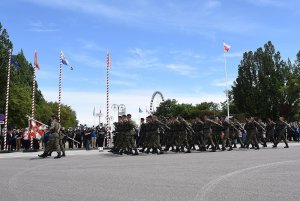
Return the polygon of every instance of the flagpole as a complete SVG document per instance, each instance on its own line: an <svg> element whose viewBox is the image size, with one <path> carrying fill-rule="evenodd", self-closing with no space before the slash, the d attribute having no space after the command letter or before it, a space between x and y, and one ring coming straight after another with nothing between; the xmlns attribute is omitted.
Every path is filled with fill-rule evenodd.
<svg viewBox="0 0 300 201"><path fill-rule="evenodd" d="M10 49L9 52L8 68L7 77L7 87L6 94L5 111L5 116L4 133L4 151L6 151L7 137L7 133L8 133L7 129L8 125L8 114L9 100L10 84L10 77L11 65L12 49Z"/></svg>
<svg viewBox="0 0 300 201"><path fill-rule="evenodd" d="M33 67L33 73L32 80L33 78L32 94L32 115L31 115L34 120L35 116L35 67ZM32 151L33 147L33 137L31 133L31 130L28 131L30 131L31 136L30 134L30 148ZM29 123L29 128L30 129L30 125Z"/></svg>
<svg viewBox="0 0 300 201"><path fill-rule="evenodd" d="M62 84L62 50L60 53L60 67L59 71L60 69L59 74L59 93L58 108L58 119L60 123L61 108L61 100Z"/></svg>
<svg viewBox="0 0 300 201"><path fill-rule="evenodd" d="M34 120L35 116L35 90L36 92L35 84L36 80L35 82L36 74L36 69L35 65L36 65L34 61L33 71L32 82L33 82L32 89L32 112L31 116ZM29 136L31 137L30 140L30 148L32 151L33 147L33 138L32 134ZM29 130L30 128L30 123L29 125ZM29 132L31 133L31 131Z"/></svg>
<svg viewBox="0 0 300 201"><path fill-rule="evenodd" d="M110 62L109 53L107 50L107 60L106 77L106 101L107 105L106 103L107 108L105 109L107 109L106 124L106 133L107 143L107 147L109 147L110 139L110 125L109 108L110 108L109 105L109 80L110 82L109 78L109 74Z"/></svg>
<svg viewBox="0 0 300 201"><path fill-rule="evenodd" d="M95 127L95 115L96 117L95 110L95 105L94 107L93 114L94 120L93 127Z"/></svg>
<svg viewBox="0 0 300 201"><path fill-rule="evenodd" d="M226 63L227 65L226 60L226 53L224 50L224 66L225 76L226 90L226 95L227 109L227 115L229 121L229 105L228 90L227 76L227 72Z"/></svg>

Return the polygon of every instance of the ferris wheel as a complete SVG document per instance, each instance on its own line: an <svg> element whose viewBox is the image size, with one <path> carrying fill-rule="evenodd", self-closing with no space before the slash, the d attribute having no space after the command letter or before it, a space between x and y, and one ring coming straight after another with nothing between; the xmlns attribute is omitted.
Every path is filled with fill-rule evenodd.
<svg viewBox="0 0 300 201"><path fill-rule="evenodd" d="M155 112L157 107L159 106L161 102L164 102L164 98L163 94L159 91L155 91L152 96L150 104L150 111L151 113Z"/></svg>

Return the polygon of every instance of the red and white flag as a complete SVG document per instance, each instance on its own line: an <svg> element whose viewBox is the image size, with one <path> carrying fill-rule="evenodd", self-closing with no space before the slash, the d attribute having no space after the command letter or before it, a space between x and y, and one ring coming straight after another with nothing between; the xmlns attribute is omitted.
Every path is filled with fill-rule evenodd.
<svg viewBox="0 0 300 201"><path fill-rule="evenodd" d="M45 132L46 128L47 130L47 125L44 124L34 119L30 119L28 120L29 122L29 132L32 137L38 139L40 139Z"/></svg>
<svg viewBox="0 0 300 201"><path fill-rule="evenodd" d="M227 44L224 42L223 43L224 51L227 52L231 49L231 46Z"/></svg>
<svg viewBox="0 0 300 201"><path fill-rule="evenodd" d="M38 62L38 54L36 50L35 49L34 56L34 67L40 70Z"/></svg>

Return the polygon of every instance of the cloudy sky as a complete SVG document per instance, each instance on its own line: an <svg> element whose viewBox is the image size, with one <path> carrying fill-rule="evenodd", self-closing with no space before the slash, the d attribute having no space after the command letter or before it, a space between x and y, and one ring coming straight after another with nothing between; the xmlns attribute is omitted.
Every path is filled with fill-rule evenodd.
<svg viewBox="0 0 300 201"><path fill-rule="evenodd" d="M255 50L270 40L281 53L284 59L290 58L293 62L296 54L300 49L300 38L298 22L300 14L300 2L296 0L285 1L279 0L171 0L98 0L1 0L0 22L8 30L10 37L14 44L14 54L18 53L22 48L29 61L33 62L33 53L37 48L41 70L37 74L38 85L47 101L58 101L59 54L62 49L75 70L71 71L67 68L63 68L63 75L62 102L72 107L76 111L79 122L90 125L94 124L93 108L106 114L106 50L110 50L112 67L110 73L111 83L110 104L125 104L128 113L132 114L135 119L146 116L145 109L150 107L150 102L153 92L160 91L166 99L175 99L182 103L199 103L205 101L221 102L226 99L225 94L223 41L231 45L227 58L228 84L232 84L236 77L238 65L245 51ZM116 121L116 112L111 110L111 115ZM140 107L144 113L138 113ZM158 104L159 100L155 100L154 104ZM104 121L105 115L100 119Z"/></svg>

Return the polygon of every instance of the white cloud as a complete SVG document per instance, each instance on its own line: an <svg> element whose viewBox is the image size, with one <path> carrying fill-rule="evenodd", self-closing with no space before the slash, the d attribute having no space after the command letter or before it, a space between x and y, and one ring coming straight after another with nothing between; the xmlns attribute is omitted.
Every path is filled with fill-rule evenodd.
<svg viewBox="0 0 300 201"><path fill-rule="evenodd" d="M244 52L228 52L230 53L226 53L226 57L231 58L238 57L242 57Z"/></svg>
<svg viewBox="0 0 300 201"><path fill-rule="evenodd" d="M216 31L223 31L231 33L240 33L249 34L254 33L259 27L257 22L252 22L245 18L228 15L226 12L222 11L221 2L214 0L193 1L188 3L188 4L182 1L182 3L175 3L168 1L164 1L157 3L154 1L133 1L118 3L114 3L114 1L107 2L92 0L42 0L23 0L25 1L57 9L62 9L91 15L101 20L105 18L117 23L128 26L141 27L145 29L154 29L160 31L166 31L175 30L188 33L194 33L202 35L214 41Z"/></svg>
<svg viewBox="0 0 300 201"><path fill-rule="evenodd" d="M71 59L69 59L69 60L81 63L81 65L82 65L94 68L99 68L103 67L103 69L106 65L106 61L105 54L103 54L103 60L101 60L98 58L93 57L84 52L80 52L82 53L69 53Z"/></svg>
<svg viewBox="0 0 300 201"><path fill-rule="evenodd" d="M188 65L184 64L167 64L166 67L172 71L173 71L180 74L181 75L187 76L190 77L195 77L197 76L196 71L196 69Z"/></svg>
<svg viewBox="0 0 300 201"><path fill-rule="evenodd" d="M211 85L217 87L223 87L225 90L226 85L225 78L223 79L217 79L213 80ZM234 84L232 83L236 80L232 79L228 79L227 82L228 89L230 89L230 87Z"/></svg>
<svg viewBox="0 0 300 201"><path fill-rule="evenodd" d="M29 31L38 32L56 32L60 30L56 28L56 24L52 23L46 23L39 20L37 21L32 21L28 24L29 26Z"/></svg>

